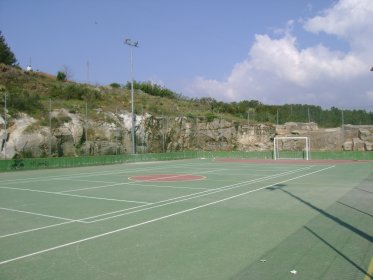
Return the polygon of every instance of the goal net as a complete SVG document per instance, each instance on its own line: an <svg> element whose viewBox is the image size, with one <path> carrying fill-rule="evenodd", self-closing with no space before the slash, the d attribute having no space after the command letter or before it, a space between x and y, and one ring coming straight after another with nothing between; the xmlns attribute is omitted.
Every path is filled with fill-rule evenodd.
<svg viewBox="0 0 373 280"><path fill-rule="evenodd" d="M275 137L274 140L274 156L273 156L275 160L280 159L301 159L310 160L310 144L309 137Z"/></svg>

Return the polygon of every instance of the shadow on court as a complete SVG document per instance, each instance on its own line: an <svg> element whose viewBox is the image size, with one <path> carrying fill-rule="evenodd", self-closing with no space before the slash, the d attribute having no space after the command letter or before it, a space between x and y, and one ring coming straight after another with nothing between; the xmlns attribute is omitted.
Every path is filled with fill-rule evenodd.
<svg viewBox="0 0 373 280"><path fill-rule="evenodd" d="M309 202L290 192L285 189L286 185L284 184L279 184L266 188L271 191L279 190L285 193L323 215L325 217L333 221L343 227L349 230L363 238L372 243L373 241L373 237L365 232L357 228L337 217L321 209ZM314 231L307 226L303 226L306 230L316 237L331 249L352 265L361 272L367 276L370 277L367 271L362 268L339 250L332 245ZM339 201L336 202L366 215L373 216L369 214L354 207L348 205Z"/></svg>
<svg viewBox="0 0 373 280"><path fill-rule="evenodd" d="M283 184L279 184L266 188L272 191L276 190L280 190L285 193L306 205L316 211L323 215L325 217L348 229L370 242L373 242L373 236L370 235L346 222L335 216L321 209L299 197L284 189L287 186Z"/></svg>
<svg viewBox="0 0 373 280"><path fill-rule="evenodd" d="M373 237L366 232L336 216L316 206L286 189L287 185L283 184L277 184L265 189L272 191L280 191L295 199L315 211L321 214L280 243L274 248L265 253L257 262L251 264L230 280L249 279L288 279L290 276L290 270L296 267L301 270L298 275L302 279L332 279L356 279L373 279L364 260L365 255L370 256L371 248ZM338 204L356 212L369 221L372 215L355 207L339 201L335 201L334 207ZM321 217L326 218L336 224L337 228L331 224L327 226ZM353 233L351 239L345 230L339 231L337 227L341 227ZM352 242L350 246L346 246L346 243L341 242L341 235L345 241ZM360 248L355 251L348 248L357 246ZM338 262L332 255L339 255ZM366 248L363 251L361 246L363 243ZM317 244L322 244L326 246L317 246ZM360 239L360 243L354 243ZM329 248L328 253L325 248ZM308 261L309 267L306 266ZM357 191L356 187L353 191Z"/></svg>

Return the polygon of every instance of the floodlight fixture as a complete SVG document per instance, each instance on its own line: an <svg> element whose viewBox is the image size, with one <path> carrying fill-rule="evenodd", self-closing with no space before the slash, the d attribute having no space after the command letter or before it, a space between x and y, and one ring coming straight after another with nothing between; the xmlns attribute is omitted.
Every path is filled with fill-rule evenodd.
<svg viewBox="0 0 373 280"><path fill-rule="evenodd" d="M125 40L125 44L130 45L128 46L138 47L138 41L132 41L131 39L127 38Z"/></svg>

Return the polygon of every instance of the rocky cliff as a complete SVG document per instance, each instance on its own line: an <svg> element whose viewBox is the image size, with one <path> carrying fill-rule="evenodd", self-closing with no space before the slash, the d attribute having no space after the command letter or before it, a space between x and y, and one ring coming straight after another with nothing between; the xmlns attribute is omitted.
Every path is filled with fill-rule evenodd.
<svg viewBox="0 0 373 280"><path fill-rule="evenodd" d="M136 147L138 152L145 152L149 153L190 150L241 150L254 151L271 150L273 146L273 139L276 135L283 136L310 136L312 150L350 150L373 151L373 126L359 126L345 125L339 128L327 129L321 129L314 123L287 123L283 125L249 124L230 122L223 119L216 119L210 120L195 118L180 117L174 118L158 118L148 114L136 116ZM97 110L94 118L87 119L81 115L69 112L63 109L51 111L50 124L42 124L37 120L25 114L20 114L16 116L9 116L6 133L4 119L0 117L0 133L1 149L0 158L12 158L18 155L25 157L61 156L68 156L127 153L132 151L131 136L131 114L127 112L120 112L114 113Z"/></svg>

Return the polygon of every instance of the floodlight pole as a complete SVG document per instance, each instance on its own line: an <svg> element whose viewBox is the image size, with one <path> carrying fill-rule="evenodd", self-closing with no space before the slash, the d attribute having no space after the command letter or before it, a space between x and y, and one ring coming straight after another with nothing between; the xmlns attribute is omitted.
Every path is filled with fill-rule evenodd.
<svg viewBox="0 0 373 280"><path fill-rule="evenodd" d="M4 123L5 133L4 150L4 159L6 159L6 143L8 135L7 132L7 94L5 91L4 100Z"/></svg>
<svg viewBox="0 0 373 280"><path fill-rule="evenodd" d="M138 47L138 43L139 42L135 41L130 40L132 39L126 38L124 42L126 44L129 46L130 46L130 54L131 74L131 112L132 124L131 128L132 148L132 153L135 154L136 154L135 135L135 122L134 103L134 87L133 82L134 84L133 71L133 54L132 47Z"/></svg>
<svg viewBox="0 0 373 280"><path fill-rule="evenodd" d="M50 98L49 100L49 148L48 146L49 150L49 157L53 156L52 155L52 124L51 126L52 120L52 115L51 111L52 103Z"/></svg>

